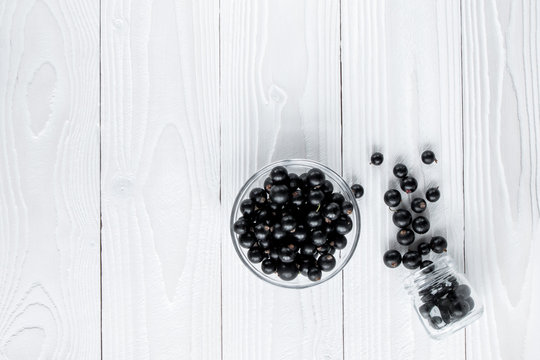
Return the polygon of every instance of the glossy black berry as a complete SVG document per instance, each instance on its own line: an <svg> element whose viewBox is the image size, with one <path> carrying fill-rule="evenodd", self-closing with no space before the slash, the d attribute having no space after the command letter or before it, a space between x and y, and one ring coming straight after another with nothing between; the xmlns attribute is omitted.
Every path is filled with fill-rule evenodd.
<svg viewBox="0 0 540 360"><path fill-rule="evenodd" d="M426 302L428 303L425 303L418 308L419 312L421 315L423 317L427 319L429 317L430 313L434 306L435 305L431 302Z"/></svg>
<svg viewBox="0 0 540 360"><path fill-rule="evenodd" d="M471 290L470 287L464 284L458 285L454 292L456 296L456 297L464 299L468 298L471 294Z"/></svg>
<svg viewBox="0 0 540 360"><path fill-rule="evenodd" d="M346 215L344 215L339 218L336 222L335 227L336 225L336 233L341 235L345 235L349 233L352 229L353 225L352 221L350 217Z"/></svg>
<svg viewBox="0 0 540 360"><path fill-rule="evenodd" d="M254 214L255 210L255 203L250 199L246 199L242 201L240 205L240 211L244 217L249 217Z"/></svg>
<svg viewBox="0 0 540 360"><path fill-rule="evenodd" d="M453 302L452 303L450 307L450 314L452 318L457 319L455 320L460 319L466 315L470 310L470 308L468 302L462 299L460 299Z"/></svg>
<svg viewBox="0 0 540 360"><path fill-rule="evenodd" d="M404 267L408 269L416 269L420 266L422 259L421 261L421 256L418 252L414 251L410 251L404 254L402 259Z"/></svg>
<svg viewBox="0 0 540 360"><path fill-rule="evenodd" d="M278 213L282 211L283 209L283 204L279 204L274 202L269 202L267 206L273 213Z"/></svg>
<svg viewBox="0 0 540 360"><path fill-rule="evenodd" d="M393 173L395 177L402 179L406 177L408 173L408 169L407 168L404 164L399 163L395 165L393 169Z"/></svg>
<svg viewBox="0 0 540 360"><path fill-rule="evenodd" d="M289 187L291 191L293 191L297 189L300 185L301 181L298 175L294 173L291 173L287 176L289 176Z"/></svg>
<svg viewBox="0 0 540 360"><path fill-rule="evenodd" d="M322 185L325 179L325 175L324 174L321 170L317 168L314 168L308 171L307 178L308 184L313 187Z"/></svg>
<svg viewBox="0 0 540 360"><path fill-rule="evenodd" d="M307 237L308 233L307 230L304 225L300 224L299 226L298 224L292 235L298 244L302 244L303 243L307 240L308 236Z"/></svg>
<svg viewBox="0 0 540 360"><path fill-rule="evenodd" d="M254 234L256 239L259 240L267 238L270 233L270 229L268 226L261 223L260 223L256 225L254 229Z"/></svg>
<svg viewBox="0 0 540 360"><path fill-rule="evenodd" d="M309 193L307 199L309 204L316 206L320 204L324 199L325 196L322 190L318 189L312 189Z"/></svg>
<svg viewBox="0 0 540 360"><path fill-rule="evenodd" d="M263 249L256 245L255 245L248 250L247 255L249 261L253 263L259 263L265 258L265 254Z"/></svg>
<svg viewBox="0 0 540 360"><path fill-rule="evenodd" d="M304 243L300 248L300 253L305 256L312 256L316 253L317 249L317 246L311 243Z"/></svg>
<svg viewBox="0 0 540 360"><path fill-rule="evenodd" d="M424 242L423 242L418 245L417 250L421 255L428 255L431 250L430 245Z"/></svg>
<svg viewBox="0 0 540 360"><path fill-rule="evenodd" d="M412 218L412 217L409 211L402 209L398 209L400 210L395 211L392 218L393 222L397 227L401 228L405 228L411 224Z"/></svg>
<svg viewBox="0 0 540 360"><path fill-rule="evenodd" d="M283 228L280 223L275 223L277 224L274 224L272 231L273 238L277 240L281 240L285 238L287 235L287 233Z"/></svg>
<svg viewBox="0 0 540 360"><path fill-rule="evenodd" d="M424 272L424 273L428 273L433 271L434 270L433 267L426 268L429 266L433 264L433 262L429 260L424 260L423 262L422 260L420 267L421 269L425 269Z"/></svg>
<svg viewBox="0 0 540 360"><path fill-rule="evenodd" d="M407 176L400 181L400 186L402 190L408 194L412 193L417 190L418 185L417 181L414 177Z"/></svg>
<svg viewBox="0 0 540 360"><path fill-rule="evenodd" d="M331 197L331 202L338 203L336 204L341 205L345 200L344 196L340 193L333 193Z"/></svg>
<svg viewBox="0 0 540 360"><path fill-rule="evenodd" d="M438 187L434 188L431 188L427 190L426 195L426 199L431 202L436 202L440 197L440 192L438 188Z"/></svg>
<svg viewBox="0 0 540 360"><path fill-rule="evenodd" d="M279 249L279 258L282 262L287 263L293 262L295 260L296 254L294 247L287 245L283 246Z"/></svg>
<svg viewBox="0 0 540 360"><path fill-rule="evenodd" d="M283 216L281 220L281 225L284 231L289 232L291 232L295 230L297 224L295 218L291 215L287 214Z"/></svg>
<svg viewBox="0 0 540 360"><path fill-rule="evenodd" d="M308 272L310 268L314 267L316 263L314 258L312 257L297 256L295 261L301 275L306 276L308 275Z"/></svg>
<svg viewBox="0 0 540 360"><path fill-rule="evenodd" d="M249 197L254 203L259 204L263 204L267 201L267 196L266 191L261 188L255 188L250 191Z"/></svg>
<svg viewBox="0 0 540 360"><path fill-rule="evenodd" d="M469 307L469 311L472 311L474 308L475 307L475 303L472 297L469 297L464 300L468 303Z"/></svg>
<svg viewBox="0 0 540 360"><path fill-rule="evenodd" d="M270 198L274 203L279 204L285 204L289 199L289 188L285 185L273 185L270 191Z"/></svg>
<svg viewBox="0 0 540 360"><path fill-rule="evenodd" d="M249 228L248 223L243 217L240 217L233 225L233 230L236 234L241 235L245 234L247 233Z"/></svg>
<svg viewBox="0 0 540 360"><path fill-rule="evenodd" d="M275 262L278 260L279 260L279 249L276 247L272 247L272 248L268 250L268 252L269 258Z"/></svg>
<svg viewBox="0 0 540 360"><path fill-rule="evenodd" d="M305 198L301 189L297 189L293 191L291 195L291 199L290 199L292 204L299 207L300 205L301 207L305 200Z"/></svg>
<svg viewBox="0 0 540 360"><path fill-rule="evenodd" d="M271 171L270 176L272 180L275 184L283 183L288 177L288 172L285 167L281 166L275 166Z"/></svg>
<svg viewBox="0 0 540 360"><path fill-rule="evenodd" d="M396 238L397 238L397 242L402 245L407 246L413 243L415 238L414 232L409 229L406 228L398 230Z"/></svg>
<svg viewBox="0 0 540 360"><path fill-rule="evenodd" d="M249 232L241 235L239 235L238 240L239 244L241 247L249 249L250 248L255 244L256 240L255 236L253 235L254 234Z"/></svg>
<svg viewBox="0 0 540 360"><path fill-rule="evenodd" d="M310 211L307 215L306 220L307 225L312 228L316 228L321 226L323 223L323 219L322 215L318 212L314 211Z"/></svg>
<svg viewBox="0 0 540 360"><path fill-rule="evenodd" d="M311 267L308 271L308 272L307 276L309 280L314 281L318 281L321 279L322 275L322 273L320 269L316 267Z"/></svg>
<svg viewBox="0 0 540 360"><path fill-rule="evenodd" d="M374 165L378 166L382 164L384 159L384 158L383 154L379 152L376 152L372 154L371 159L371 164Z"/></svg>
<svg viewBox="0 0 540 360"><path fill-rule="evenodd" d="M331 195L334 189L333 184L328 180L324 180L320 188L323 192L326 195Z"/></svg>
<svg viewBox="0 0 540 360"><path fill-rule="evenodd" d="M332 221L337 219L340 216L341 212L341 207L336 203L332 202L327 205L322 209L322 213L324 217Z"/></svg>
<svg viewBox="0 0 540 360"><path fill-rule="evenodd" d="M325 255L320 256L317 261L317 264L320 269L327 272L333 270L336 264L336 260L333 255L329 254L325 254Z"/></svg>
<svg viewBox="0 0 540 360"><path fill-rule="evenodd" d="M426 201L424 199L420 198L414 198L411 203L411 208L414 212L418 213L422 213L426 209L427 205Z"/></svg>
<svg viewBox="0 0 540 360"><path fill-rule="evenodd" d="M332 239L330 245L334 246L336 249L340 250L345 248L347 244L347 238L343 235L336 234Z"/></svg>
<svg viewBox="0 0 540 360"><path fill-rule="evenodd" d="M311 242L316 246L320 246L326 243L327 239L326 233L320 230L317 230L312 233L312 235Z"/></svg>
<svg viewBox="0 0 540 360"><path fill-rule="evenodd" d="M441 236L436 236L431 239L430 246L433 252L437 253L441 253L447 250L447 242L445 238Z"/></svg>
<svg viewBox="0 0 540 360"><path fill-rule="evenodd" d="M276 270L275 262L270 259L266 259L262 261L261 265L261 269L266 275L273 274Z"/></svg>
<svg viewBox="0 0 540 360"><path fill-rule="evenodd" d="M401 201L401 195L399 191L394 189L389 189L391 190L386 191L384 195L384 201L387 206L391 207L395 207L399 205Z"/></svg>
<svg viewBox="0 0 540 360"><path fill-rule="evenodd" d="M418 234L424 234L428 232L430 228L430 224L427 218L423 217L424 216L420 216L415 218L412 222L412 227L414 231Z"/></svg>
<svg viewBox="0 0 540 360"><path fill-rule="evenodd" d="M353 213L354 207L352 203L348 201L344 201L341 206L341 210L344 215L349 215Z"/></svg>
<svg viewBox="0 0 540 360"><path fill-rule="evenodd" d="M277 273L279 277L283 280L288 281L294 280L297 276L299 272L298 268L294 262L287 263L281 262L280 261L277 265Z"/></svg>
<svg viewBox="0 0 540 360"><path fill-rule="evenodd" d="M421 158L423 163L428 164L428 165L434 163L432 162L437 162L437 160L433 151L429 150L426 150L422 153Z"/></svg>
<svg viewBox="0 0 540 360"><path fill-rule="evenodd" d="M384 254L383 259L383 261L386 266L390 268L394 268L400 265L402 260L401 254L396 250L389 250Z"/></svg>
<svg viewBox="0 0 540 360"><path fill-rule="evenodd" d="M351 189L355 197L356 198L360 198L363 196L364 192L364 188L359 184L355 184L351 186Z"/></svg>
<svg viewBox="0 0 540 360"><path fill-rule="evenodd" d="M269 193L273 185L274 184L272 179L269 177L267 177L264 182L264 189Z"/></svg>

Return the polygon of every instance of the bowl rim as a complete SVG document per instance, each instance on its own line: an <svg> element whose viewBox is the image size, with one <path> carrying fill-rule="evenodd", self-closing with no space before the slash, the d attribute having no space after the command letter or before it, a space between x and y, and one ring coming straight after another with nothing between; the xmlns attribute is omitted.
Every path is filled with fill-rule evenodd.
<svg viewBox="0 0 540 360"><path fill-rule="evenodd" d="M354 254L360 238L361 230L361 215L357 201L350 187L343 177L335 171L326 165L314 160L304 159L283 159L269 164L256 171L244 184L240 189L237 194L231 210L229 229L234 248L243 265L259 278L266 282L283 288L296 289L303 289L319 285L331 279L343 270ZM244 196L240 196L246 193L261 176L261 174L266 172L277 166L295 166L293 165L302 166L320 167L326 173L330 173L333 181L338 183L339 190L347 194L353 205L353 217L356 227L353 240L350 245L349 253L342 260L339 265L320 281L298 284L289 283L282 280L273 279L263 275L261 271L255 270L254 265L248 261L243 251L238 244L237 235L233 230L233 225L239 208L240 202L244 200Z"/></svg>

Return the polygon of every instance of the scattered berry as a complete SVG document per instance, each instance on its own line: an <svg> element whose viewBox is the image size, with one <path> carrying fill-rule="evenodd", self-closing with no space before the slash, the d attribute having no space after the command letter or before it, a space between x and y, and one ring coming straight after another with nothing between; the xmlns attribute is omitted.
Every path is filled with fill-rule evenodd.
<svg viewBox="0 0 540 360"><path fill-rule="evenodd" d="M426 209L427 205L426 201L424 199L420 198L414 198L411 203L411 208L414 212L418 213L422 213Z"/></svg>
<svg viewBox="0 0 540 360"><path fill-rule="evenodd" d="M415 218L412 222L412 227L414 231L418 234L424 234L429 231L430 227L430 223L429 223L428 219L422 216L420 216Z"/></svg>
<svg viewBox="0 0 540 360"><path fill-rule="evenodd" d="M376 152L372 154L371 159L371 164L377 166L381 165L383 162L384 158L383 154L379 152Z"/></svg>
<svg viewBox="0 0 540 360"><path fill-rule="evenodd" d="M383 259L383 261L386 266L392 268L394 268L400 265L402 260L401 254L396 250L389 250L384 254Z"/></svg>
<svg viewBox="0 0 540 360"><path fill-rule="evenodd" d="M354 195L357 199L362 197L364 193L364 188L361 186L363 185L355 184L351 186L351 189Z"/></svg>
<svg viewBox="0 0 540 360"><path fill-rule="evenodd" d="M407 168L404 164L399 163L395 165L393 169L393 173L395 177L402 179L406 177L408 173L408 169Z"/></svg>
<svg viewBox="0 0 540 360"><path fill-rule="evenodd" d="M437 162L437 160L433 151L429 150L426 150L422 153L421 158L423 163L428 164L428 165L434 163L432 162Z"/></svg>
<svg viewBox="0 0 540 360"><path fill-rule="evenodd" d="M416 179L412 177L408 176L404 178L400 181L400 183L401 189L408 194L412 193L413 192L417 190L418 184Z"/></svg>
<svg viewBox="0 0 540 360"><path fill-rule="evenodd" d="M398 190L392 189L387 191L386 191L384 195L384 201L387 206L391 207L395 207L399 205L401 201L401 195Z"/></svg>
<svg viewBox="0 0 540 360"><path fill-rule="evenodd" d="M431 239L430 246L433 252L437 253L441 253L447 250L447 242L445 238L441 236L436 236Z"/></svg>
<svg viewBox="0 0 540 360"><path fill-rule="evenodd" d="M417 250L421 255L428 255L431 250L430 245L424 242L423 242L418 245Z"/></svg>
<svg viewBox="0 0 540 360"><path fill-rule="evenodd" d="M407 246L412 244L414 241L415 237L414 232L409 229L405 228L404 229L400 229L397 234L397 242L401 245Z"/></svg>
<svg viewBox="0 0 540 360"><path fill-rule="evenodd" d="M409 211L402 209L398 209L400 210L395 211L393 215L393 222L397 227L401 228L405 228L411 224L412 218L412 217Z"/></svg>
<svg viewBox="0 0 540 360"><path fill-rule="evenodd" d="M440 197L440 192L438 188L438 187L436 188L431 188L427 190L426 195L426 199L431 202L436 202Z"/></svg>
<svg viewBox="0 0 540 360"><path fill-rule="evenodd" d="M414 251L410 251L404 254L402 259L404 267L408 269L415 269L419 267L421 263L421 256L418 252Z"/></svg>

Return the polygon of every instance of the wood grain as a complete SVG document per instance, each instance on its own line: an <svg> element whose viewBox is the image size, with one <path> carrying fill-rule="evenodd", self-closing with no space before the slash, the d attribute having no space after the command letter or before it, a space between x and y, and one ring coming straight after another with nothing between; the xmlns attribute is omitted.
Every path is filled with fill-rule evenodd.
<svg viewBox="0 0 540 360"><path fill-rule="evenodd" d="M342 299L341 276L337 276L329 282L311 289L302 290L282 289L265 283L246 270L233 250L228 228L228 221L233 201L242 184L259 168L273 161L289 158L307 158L319 160L340 171L340 163L339 3L335 0L307 1L239 1L221 0L222 144L222 226L223 350L223 359L342 359Z"/></svg>
<svg viewBox="0 0 540 360"><path fill-rule="evenodd" d="M131 2L119 1L104 2L102 13L102 103L103 269L103 359L215 359L220 357L220 304L219 131L219 13L218 0L176 2L168 0Z"/></svg>
<svg viewBox="0 0 540 360"><path fill-rule="evenodd" d="M97 359L100 355L99 193L99 1L28 1L0 1L0 4L0 134L0 359Z"/></svg>
<svg viewBox="0 0 540 360"><path fill-rule="evenodd" d="M413 310L403 286L403 280L410 272L402 267L390 271L382 262L383 253L390 248L406 249L395 241L397 229L392 223L391 213L383 201L384 192L390 188L399 188L391 170L398 161L407 164L410 173L419 180L419 190L412 196L405 197L405 205L414 197L422 196L429 186L439 186L443 197L438 203L430 204L427 212L432 229L412 246L437 234L445 236L450 243L450 252L461 266L463 262L463 196L461 109L460 30L460 1L366 1L362 2L342 0L343 122L343 170L347 180L364 184L365 196L360 201L362 220L362 233L359 246L353 259L344 272L344 332L345 358L354 359L463 359L465 355L464 332L459 333L441 342L430 340ZM426 149L432 149L438 157L438 163L430 166L422 164L419 154ZM386 157L380 168L369 164L370 155L375 151L381 151Z"/></svg>
<svg viewBox="0 0 540 360"><path fill-rule="evenodd" d="M540 180L539 176L540 90L538 63L540 56L540 7L537 1L463 1L463 66L465 177L465 195L467 272L471 280L484 296L486 310L482 320L467 330L467 359L538 359L537 339L540 335L540 311L537 306L540 301L540 265L535 258L540 249Z"/></svg>

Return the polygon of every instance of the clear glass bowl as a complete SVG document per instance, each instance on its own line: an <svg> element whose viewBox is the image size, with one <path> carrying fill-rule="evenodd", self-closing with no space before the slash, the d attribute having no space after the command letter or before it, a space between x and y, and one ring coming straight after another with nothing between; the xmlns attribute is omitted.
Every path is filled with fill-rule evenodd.
<svg viewBox="0 0 540 360"><path fill-rule="evenodd" d="M305 288L317 285L329 280L341 271L351 258L356 248L360 235L360 226L361 222L359 209L355 198L349 186L341 176L328 167L316 161L301 159L292 159L279 161L268 165L258 171L243 185L236 198L232 209L230 221L230 231L233 244L238 255L246 267L257 276L267 282L281 287L298 289ZM299 175L313 168L320 168L325 174L327 179L331 181L334 187L334 192L340 192L346 200L351 202L354 208L353 212L350 216L353 222L353 229L346 235L347 241L347 245L344 249L335 251L336 264L335 268L329 272L323 272L321 280L315 282L311 281L306 277L300 274L296 278L291 281L285 281L278 277L276 273L268 275L262 272L260 263L255 264L250 262L247 257L247 249L242 248L238 243L237 235L233 230L233 224L241 215L239 210L240 204L243 200L249 198L249 192L255 187L263 188L264 179L268 177L272 169L277 166L284 166L290 173L293 172Z"/></svg>

